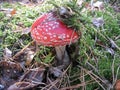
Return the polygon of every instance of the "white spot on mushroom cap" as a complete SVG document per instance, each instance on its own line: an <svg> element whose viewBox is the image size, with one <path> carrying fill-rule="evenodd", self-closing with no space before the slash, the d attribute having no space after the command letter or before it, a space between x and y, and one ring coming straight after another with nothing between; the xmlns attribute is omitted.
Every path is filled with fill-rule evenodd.
<svg viewBox="0 0 120 90"><path fill-rule="evenodd" d="M46 25L44 26L47 28L50 26Z"/></svg>
<svg viewBox="0 0 120 90"><path fill-rule="evenodd" d="M36 35L39 35L38 31L37 33L36 31Z"/></svg>
<svg viewBox="0 0 120 90"><path fill-rule="evenodd" d="M53 26L52 29L55 29L57 27Z"/></svg>
<svg viewBox="0 0 120 90"><path fill-rule="evenodd" d="M41 31L42 31L42 29L40 25L38 26L37 26L36 30Z"/></svg>
<svg viewBox="0 0 120 90"><path fill-rule="evenodd" d="M52 41L55 42L59 42L56 40Z"/></svg>
<svg viewBox="0 0 120 90"><path fill-rule="evenodd" d="M36 29L35 27L32 31L34 34L36 30Z"/></svg>
<svg viewBox="0 0 120 90"><path fill-rule="evenodd" d="M51 36L52 36L52 33L48 32L50 33L46 33Z"/></svg>
<svg viewBox="0 0 120 90"><path fill-rule="evenodd" d="M39 35L39 34L36 28L32 31L32 34Z"/></svg>
<svg viewBox="0 0 120 90"><path fill-rule="evenodd" d="M65 34L62 34L58 36L58 38L63 40L64 39L66 38Z"/></svg>
<svg viewBox="0 0 120 90"><path fill-rule="evenodd" d="M41 26L39 24L37 27L38 30L41 30Z"/></svg>
<svg viewBox="0 0 120 90"><path fill-rule="evenodd" d="M52 30L50 26L48 29L51 30Z"/></svg>
<svg viewBox="0 0 120 90"><path fill-rule="evenodd" d="M35 37L39 40L41 40L40 36Z"/></svg>
<svg viewBox="0 0 120 90"><path fill-rule="evenodd" d="M79 36L74 36L74 39L78 37Z"/></svg>
<svg viewBox="0 0 120 90"><path fill-rule="evenodd" d="M63 38L66 38L66 36L67 35L63 34Z"/></svg>
<svg viewBox="0 0 120 90"><path fill-rule="evenodd" d="M31 35L34 40L35 36L34 33L33 35L32 33Z"/></svg>
<svg viewBox="0 0 120 90"><path fill-rule="evenodd" d="M67 35L65 36L68 38L71 36Z"/></svg>
<svg viewBox="0 0 120 90"><path fill-rule="evenodd" d="M44 33L46 32L42 32L42 35L46 34Z"/></svg>
<svg viewBox="0 0 120 90"><path fill-rule="evenodd" d="M56 25L60 24L56 21L53 23Z"/></svg>
<svg viewBox="0 0 120 90"><path fill-rule="evenodd" d="M47 33L48 31L47 27L46 29L45 29Z"/></svg>
<svg viewBox="0 0 120 90"><path fill-rule="evenodd" d="M48 44L47 46L51 47L55 46L53 44Z"/></svg>
<svg viewBox="0 0 120 90"><path fill-rule="evenodd" d="M48 16L47 21L56 21L56 18L53 18L53 16L49 17Z"/></svg>
<svg viewBox="0 0 120 90"><path fill-rule="evenodd" d="M40 29L37 30L42 31L41 27Z"/></svg>
<svg viewBox="0 0 120 90"><path fill-rule="evenodd" d="M49 23L45 22L46 25L49 25L47 24Z"/></svg>
<svg viewBox="0 0 120 90"><path fill-rule="evenodd" d="M44 40L47 40L47 37L45 35Z"/></svg>
<svg viewBox="0 0 120 90"><path fill-rule="evenodd" d="M53 26L53 24L51 23L48 25Z"/></svg>
<svg viewBox="0 0 120 90"><path fill-rule="evenodd" d="M41 28L44 28L46 26L42 25L41 24Z"/></svg>
<svg viewBox="0 0 120 90"><path fill-rule="evenodd" d="M56 33L55 35L54 33L53 37L57 37Z"/></svg>

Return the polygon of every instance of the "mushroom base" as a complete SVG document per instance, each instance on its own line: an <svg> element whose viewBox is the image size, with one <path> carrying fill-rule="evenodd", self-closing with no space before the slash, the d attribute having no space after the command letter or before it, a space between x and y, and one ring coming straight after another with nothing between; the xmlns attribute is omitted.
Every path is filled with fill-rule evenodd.
<svg viewBox="0 0 120 90"><path fill-rule="evenodd" d="M56 48L55 46L56 53L57 63L58 67L59 65L61 69L65 69L70 63L70 61L69 56L66 50L66 46L57 46Z"/></svg>

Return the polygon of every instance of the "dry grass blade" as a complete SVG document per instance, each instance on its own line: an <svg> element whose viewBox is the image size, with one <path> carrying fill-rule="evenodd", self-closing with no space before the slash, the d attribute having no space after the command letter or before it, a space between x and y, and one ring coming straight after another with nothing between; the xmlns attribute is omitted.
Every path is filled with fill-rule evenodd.
<svg viewBox="0 0 120 90"><path fill-rule="evenodd" d="M75 82L75 81L84 77L88 75L89 74L84 74L84 76L80 76L80 75L75 77L78 77L70 81L70 83Z"/></svg>
<svg viewBox="0 0 120 90"><path fill-rule="evenodd" d="M115 80L114 78L113 87L115 85L118 78L118 74L120 69L120 65L119 65L116 71Z"/></svg>
<svg viewBox="0 0 120 90"><path fill-rule="evenodd" d="M62 88L59 90L67 90L81 88L79 87L84 86L89 83L94 83L93 80L89 80L91 81L83 82L83 83L71 86Z"/></svg>
<svg viewBox="0 0 120 90"><path fill-rule="evenodd" d="M112 39L108 38L112 45L114 45L120 52L120 48Z"/></svg>
<svg viewBox="0 0 120 90"><path fill-rule="evenodd" d="M92 68L95 72L98 72L98 69L94 66L88 62L85 63Z"/></svg>
<svg viewBox="0 0 120 90"><path fill-rule="evenodd" d="M83 76L81 79L80 77L80 80L83 84L85 82L85 78L84 74L85 76L85 74L84 70L81 70L81 75L79 76ZM85 84L82 88L82 90L86 90L86 82Z"/></svg>
<svg viewBox="0 0 120 90"><path fill-rule="evenodd" d="M50 90L53 88L56 88L57 90L58 86L60 87L64 78L63 78L70 67L72 65L69 65L66 70L63 71L65 72L63 72L61 77L56 79L57 80L51 81L51 79L49 77L47 78L50 83L50 84L47 85L40 90L47 90L45 89ZM56 85L57 85L57 86L56 87Z"/></svg>
<svg viewBox="0 0 120 90"><path fill-rule="evenodd" d="M113 83L115 82L115 67L114 69L115 65L114 67L115 63L115 59L114 57L112 64L112 68L111 66L112 71ZM113 86L112 85L112 87L113 87Z"/></svg>
<svg viewBox="0 0 120 90"><path fill-rule="evenodd" d="M47 90L45 89L50 90L52 90L50 89L54 87L55 88L57 87L55 86L60 80L61 79L57 79L54 81L52 82L48 77L48 79L50 82L51 83L47 85L40 90Z"/></svg>
<svg viewBox="0 0 120 90"><path fill-rule="evenodd" d="M62 76L64 78L61 78L59 83L58 88L62 87L60 86L64 87L71 84L70 83L70 82L68 74L66 73L71 67L71 63L63 73ZM65 81L65 82L64 83L64 81Z"/></svg>
<svg viewBox="0 0 120 90"><path fill-rule="evenodd" d="M34 41L31 42L24 47L21 51L17 53L13 56L13 60L20 55L21 55L21 52L22 54L24 50L31 45Z"/></svg>
<svg viewBox="0 0 120 90"><path fill-rule="evenodd" d="M96 75L91 71L89 71L86 69L80 66L77 67L79 67L85 71L86 73L90 75L90 77L94 79L103 89L104 90L106 90L106 88L111 88L112 86L112 85L109 81L104 78L104 79ZM102 84L105 84L106 86L105 88Z"/></svg>
<svg viewBox="0 0 120 90"><path fill-rule="evenodd" d="M51 90L53 88L58 89L56 85L58 82L59 84L60 79L56 79L58 80L55 80L55 82L53 82L50 80L49 80L51 84L49 88L46 90Z"/></svg>

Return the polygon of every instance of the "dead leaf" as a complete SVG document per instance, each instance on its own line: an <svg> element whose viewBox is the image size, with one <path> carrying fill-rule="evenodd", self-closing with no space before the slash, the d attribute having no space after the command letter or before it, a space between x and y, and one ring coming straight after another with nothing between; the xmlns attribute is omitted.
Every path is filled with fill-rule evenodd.
<svg viewBox="0 0 120 90"><path fill-rule="evenodd" d="M29 50L28 52L27 50L26 60L26 64L27 66L30 65L30 64L32 61L36 53L34 52L36 51ZM28 49L29 49L29 48L28 47Z"/></svg>
<svg viewBox="0 0 120 90"><path fill-rule="evenodd" d="M111 46L111 48L114 48L112 49L117 48L120 52L120 47L110 38L109 39Z"/></svg>
<svg viewBox="0 0 120 90"><path fill-rule="evenodd" d="M33 59L36 53L36 46L34 42L31 42L27 45L13 56L13 60L14 60L21 63L22 65L24 62L24 66L26 64L28 66L29 66Z"/></svg>
<svg viewBox="0 0 120 90"><path fill-rule="evenodd" d="M3 11L6 15L6 16L10 17L14 15L15 13L16 15L16 9L8 8L1 8L0 11Z"/></svg>
<svg viewBox="0 0 120 90"><path fill-rule="evenodd" d="M16 15L16 9L12 9L10 13L12 17L15 13Z"/></svg>
<svg viewBox="0 0 120 90"><path fill-rule="evenodd" d="M80 6L82 6L82 5L84 1L85 0L77 0L77 4Z"/></svg>
<svg viewBox="0 0 120 90"><path fill-rule="evenodd" d="M11 58L12 56L12 51L10 49L6 48L4 50L4 58L7 59Z"/></svg>
<svg viewBox="0 0 120 90"><path fill-rule="evenodd" d="M98 1L94 3L93 2L93 6L94 10L95 8L99 10L105 9L104 8L104 3L102 1Z"/></svg>
<svg viewBox="0 0 120 90"><path fill-rule="evenodd" d="M93 25L99 28L99 27L103 26L104 22L103 18L99 17L100 18L93 18L92 21Z"/></svg>
<svg viewBox="0 0 120 90"><path fill-rule="evenodd" d="M106 50L112 55L110 56L114 56L115 52L112 48L106 48Z"/></svg>
<svg viewBox="0 0 120 90"><path fill-rule="evenodd" d="M120 90L120 80L117 80L115 86L115 90Z"/></svg>
<svg viewBox="0 0 120 90"><path fill-rule="evenodd" d="M22 34L26 34L30 33L30 30L32 29L28 28L24 28L26 29L23 29L21 34L24 35Z"/></svg>
<svg viewBox="0 0 120 90"><path fill-rule="evenodd" d="M33 60L33 59L36 54L36 48L35 43L34 45L30 45L29 47L24 50L25 55L26 59L25 57L26 61L25 59L25 65L29 66Z"/></svg>
<svg viewBox="0 0 120 90"><path fill-rule="evenodd" d="M85 3L85 7L84 10L81 11L84 12L88 10L89 11L96 11L97 10L102 11L104 8L104 3L102 1L98 1L94 2L94 0L90 0L92 1L89 3Z"/></svg>
<svg viewBox="0 0 120 90"><path fill-rule="evenodd" d="M44 79L44 77L45 67L37 67L39 68L28 69L25 73L20 79L19 81L27 81L35 83L34 84L38 83L41 84L43 79Z"/></svg>
<svg viewBox="0 0 120 90"><path fill-rule="evenodd" d="M62 70L57 67L50 67L50 74L52 74L56 77L61 77L63 72L62 71Z"/></svg>
<svg viewBox="0 0 120 90"><path fill-rule="evenodd" d="M116 38L115 36L115 40L116 40L120 39L120 35L119 34Z"/></svg>
<svg viewBox="0 0 120 90"><path fill-rule="evenodd" d="M9 87L7 90L33 90L33 87L35 90L35 87L39 84L35 84L28 82L22 81L24 82L17 82Z"/></svg>
<svg viewBox="0 0 120 90"><path fill-rule="evenodd" d="M23 73L23 71L19 63L15 63L10 61L0 61L0 84L4 85L5 87L6 88L10 86L12 84L16 82Z"/></svg>
<svg viewBox="0 0 120 90"><path fill-rule="evenodd" d="M120 6L118 5L117 5L113 6L113 7L115 11L115 12L120 13Z"/></svg>
<svg viewBox="0 0 120 90"><path fill-rule="evenodd" d="M97 39L95 44L100 46L106 48L106 46L101 40Z"/></svg>

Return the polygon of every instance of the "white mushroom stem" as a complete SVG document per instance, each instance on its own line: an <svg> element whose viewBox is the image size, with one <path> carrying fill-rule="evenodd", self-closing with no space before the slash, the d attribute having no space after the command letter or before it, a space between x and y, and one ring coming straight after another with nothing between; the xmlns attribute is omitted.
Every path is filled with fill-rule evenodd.
<svg viewBox="0 0 120 90"><path fill-rule="evenodd" d="M70 63L69 55L68 54L66 50L66 46L59 46L55 47L56 52L56 56L58 65L62 66L61 67L61 69L65 69Z"/></svg>

